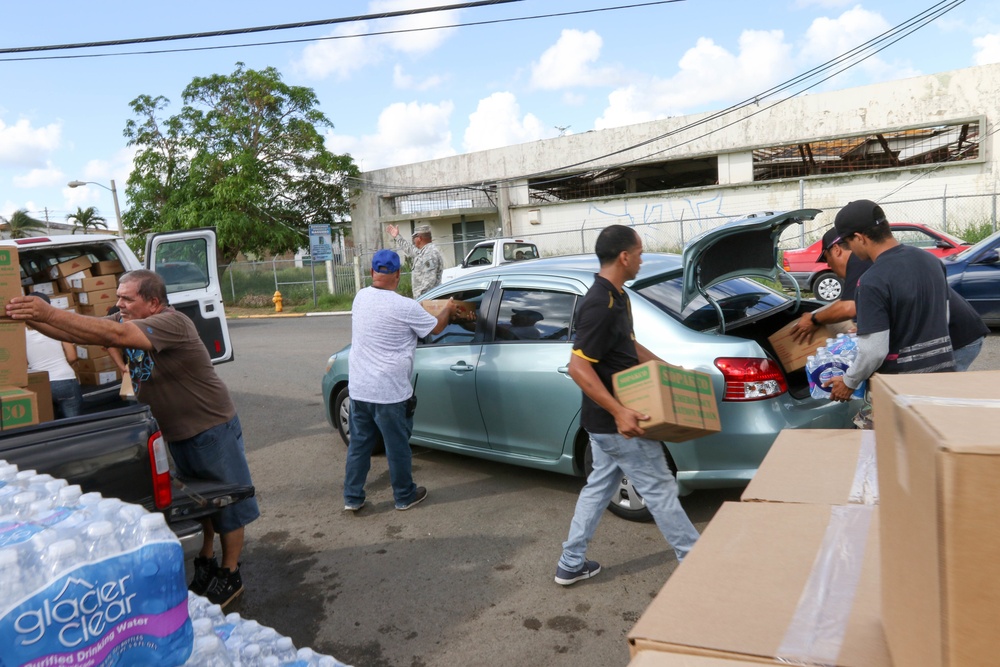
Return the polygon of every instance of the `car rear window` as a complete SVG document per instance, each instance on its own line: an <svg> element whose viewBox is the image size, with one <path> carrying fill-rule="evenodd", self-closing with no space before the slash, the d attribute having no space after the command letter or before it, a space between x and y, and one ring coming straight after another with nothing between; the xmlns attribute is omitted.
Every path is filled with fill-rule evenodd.
<svg viewBox="0 0 1000 667"><path fill-rule="evenodd" d="M787 304L789 298L753 280L745 278L736 278L715 285L708 290L709 295L722 309L727 329L740 322L753 319ZM678 277L645 286L635 291L663 311L689 328L700 332L719 328L718 312L704 296L699 296L681 310L682 278Z"/></svg>

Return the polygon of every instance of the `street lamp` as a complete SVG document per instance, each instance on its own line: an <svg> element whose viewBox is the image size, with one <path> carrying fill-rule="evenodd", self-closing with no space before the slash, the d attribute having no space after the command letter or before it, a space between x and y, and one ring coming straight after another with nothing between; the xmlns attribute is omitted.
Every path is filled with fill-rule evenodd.
<svg viewBox="0 0 1000 667"><path fill-rule="evenodd" d="M71 181L67 184L69 188L74 188L89 184L93 184L108 190L112 193L115 209L118 227L118 234L123 238L125 237L116 189L114 180L112 178L110 188L98 182L87 182L76 180Z"/></svg>

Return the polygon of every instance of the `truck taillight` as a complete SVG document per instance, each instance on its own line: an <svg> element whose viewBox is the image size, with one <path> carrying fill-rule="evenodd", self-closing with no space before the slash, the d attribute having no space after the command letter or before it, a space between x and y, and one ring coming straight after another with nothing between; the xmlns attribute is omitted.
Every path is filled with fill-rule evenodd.
<svg viewBox="0 0 1000 667"><path fill-rule="evenodd" d="M153 484L153 492L154 504L157 509L166 509L171 505L172 499L171 481L168 457L165 443L160 432L158 431L149 437L148 446Z"/></svg>
<svg viewBox="0 0 1000 667"><path fill-rule="evenodd" d="M714 363L723 373L725 385L724 401L751 401L771 398L787 392L787 381L777 362L763 358L717 358Z"/></svg>

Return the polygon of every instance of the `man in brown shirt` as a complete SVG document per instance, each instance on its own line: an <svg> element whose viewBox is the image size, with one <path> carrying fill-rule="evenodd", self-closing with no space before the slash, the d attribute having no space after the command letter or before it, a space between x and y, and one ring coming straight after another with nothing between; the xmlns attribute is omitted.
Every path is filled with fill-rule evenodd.
<svg viewBox="0 0 1000 667"><path fill-rule="evenodd" d="M227 388L217 374L191 319L168 305L165 283L158 274L139 269L122 275L117 290L119 313L103 318L88 317L58 309L35 297L15 297L5 306L8 317L26 321L31 327L52 338L80 344L91 344L122 349L137 400L148 404L161 429L181 477L209 479L244 485L252 485L239 419ZM256 499L250 498L227 507L203 521L204 541L199 557L195 559L195 575L189 589L217 604L227 605L244 591L239 566L244 539L244 527L260 515ZM223 558L220 566L214 555L215 533L219 533Z"/></svg>

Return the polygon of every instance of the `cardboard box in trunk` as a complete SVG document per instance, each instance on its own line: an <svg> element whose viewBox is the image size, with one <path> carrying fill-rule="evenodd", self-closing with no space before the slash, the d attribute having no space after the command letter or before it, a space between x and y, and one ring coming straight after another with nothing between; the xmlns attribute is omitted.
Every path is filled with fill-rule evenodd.
<svg viewBox="0 0 1000 667"><path fill-rule="evenodd" d="M37 398L34 392L22 387L2 386L0 390L0 429L5 430L31 425L38 423L38 413Z"/></svg>
<svg viewBox="0 0 1000 667"><path fill-rule="evenodd" d="M846 333L854 328L854 323L850 321L825 325L818 328L808 340L800 343L793 339L791 333L798 320L794 320L767 338L786 372L797 370L805 367L808 356L814 355L819 347L824 346L826 339L836 337L837 333Z"/></svg>
<svg viewBox="0 0 1000 667"><path fill-rule="evenodd" d="M880 623L878 506L836 506L784 503L724 503L683 563L679 566L627 636L631 652L652 650L772 664L820 664L839 667L891 667L890 659Z"/></svg>
<svg viewBox="0 0 1000 667"><path fill-rule="evenodd" d="M24 287L24 291L25 295L35 292L48 295L50 296L56 293L56 284L51 281L42 281L33 283Z"/></svg>
<svg viewBox="0 0 1000 667"><path fill-rule="evenodd" d="M77 257L52 266L48 270L48 275L53 280L57 280L60 278L68 278L74 274L89 269L92 264L88 257L84 256ZM86 276L77 276L81 278Z"/></svg>
<svg viewBox="0 0 1000 667"><path fill-rule="evenodd" d="M74 365L77 372L98 372L112 370L116 370L117 366L114 360L110 355L91 358L79 358Z"/></svg>
<svg viewBox="0 0 1000 667"><path fill-rule="evenodd" d="M104 290L115 290L117 287L117 278L113 275L107 276L97 276L86 278L77 278L70 281L73 292L94 292Z"/></svg>
<svg viewBox="0 0 1000 667"><path fill-rule="evenodd" d="M17 321L6 319L0 319L0 386L23 387L27 385L27 359L25 325L24 321Z"/></svg>
<svg viewBox="0 0 1000 667"><path fill-rule="evenodd" d="M91 265L90 269L93 276L104 276L115 275L123 272L124 268L122 264L119 260L104 260Z"/></svg>
<svg viewBox="0 0 1000 667"><path fill-rule="evenodd" d="M996 630L1000 598L1000 493L1000 434L996 427L1000 409L1000 372L875 376L872 385L882 511L883 575L882 591L885 631L895 664L910 667L960 667L996 664L1000 653L1000 637Z"/></svg>
<svg viewBox="0 0 1000 667"><path fill-rule="evenodd" d="M109 307L117 302L116 288L107 289L89 292L82 292L76 293L76 297L79 304L91 306L95 307L101 305Z"/></svg>
<svg viewBox="0 0 1000 667"><path fill-rule="evenodd" d="M77 345L76 348L78 359L91 359L109 356L107 348L99 345Z"/></svg>
<svg viewBox="0 0 1000 667"><path fill-rule="evenodd" d="M650 420L641 424L646 433L643 437L655 440L679 442L720 431L721 425L711 380L709 375L654 361L650 361L613 375L612 384L616 398L626 406L650 416Z"/></svg>
<svg viewBox="0 0 1000 667"><path fill-rule="evenodd" d="M121 380L121 372L116 368L113 370L99 371L95 372L83 371L78 371L77 375L81 385L103 385Z"/></svg>
<svg viewBox="0 0 1000 667"><path fill-rule="evenodd" d="M878 504L878 486L874 432L854 429L786 429L779 434L741 497L742 502L786 502L824 504Z"/></svg>
<svg viewBox="0 0 1000 667"><path fill-rule="evenodd" d="M54 420L54 407L52 399L50 381L48 372L44 371L28 372L28 378L27 389L35 393L36 397L38 418L38 423L42 423Z"/></svg>

